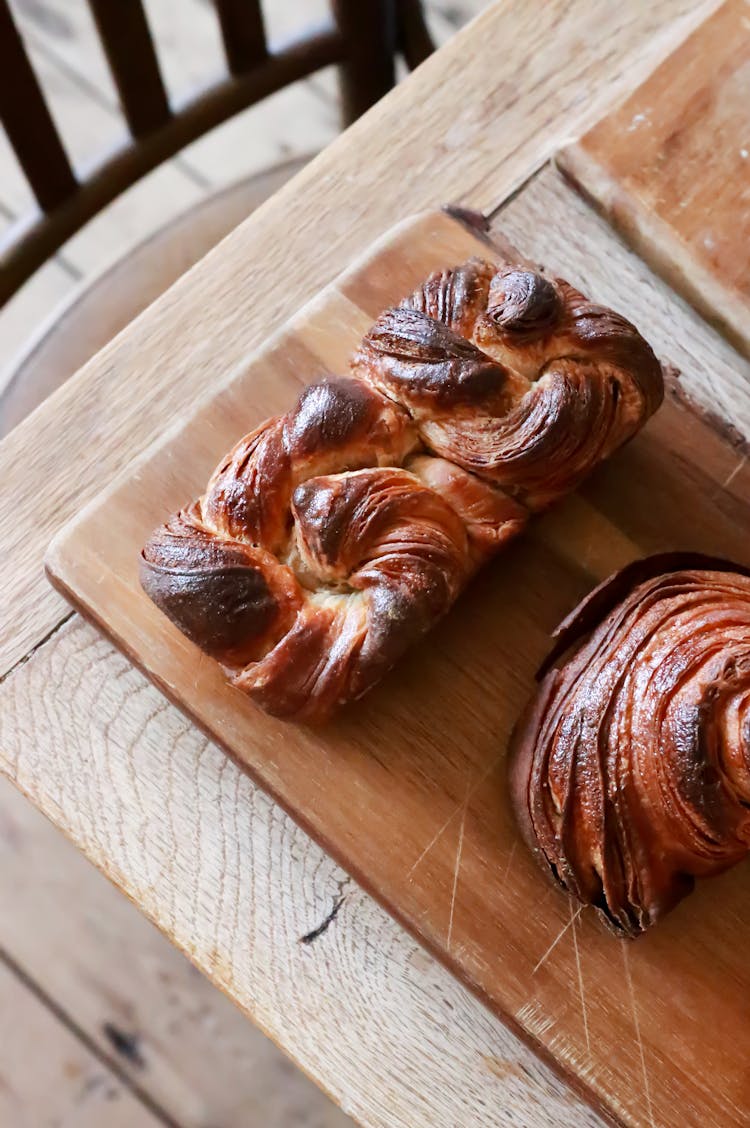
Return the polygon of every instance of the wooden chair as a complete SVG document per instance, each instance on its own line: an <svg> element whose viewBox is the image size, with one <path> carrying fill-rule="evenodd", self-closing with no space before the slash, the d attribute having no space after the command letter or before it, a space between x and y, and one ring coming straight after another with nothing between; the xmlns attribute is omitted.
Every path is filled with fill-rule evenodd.
<svg viewBox="0 0 750 1128"><path fill-rule="evenodd" d="M74 171L6 0L0 0L0 119L38 205L36 209L13 226L0 242L0 308L62 244L125 189L204 133L263 98L331 64L338 64L343 124L351 122L388 91L395 81L395 55L400 52L412 68L433 50L419 0L331 0L331 20L326 26L311 28L278 49L267 42L260 0L213 0L224 47L226 70L212 85L178 105L169 101L142 0L87 0L118 92L127 131L126 139L83 177ZM302 166L298 160L243 182L200 203L109 269L46 330L19 364L0 399L0 437L8 431L225 234Z"/></svg>

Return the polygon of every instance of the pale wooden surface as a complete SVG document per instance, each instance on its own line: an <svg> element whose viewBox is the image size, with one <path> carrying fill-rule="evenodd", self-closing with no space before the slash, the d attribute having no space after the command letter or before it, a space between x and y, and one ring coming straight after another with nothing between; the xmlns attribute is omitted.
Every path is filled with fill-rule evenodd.
<svg viewBox="0 0 750 1128"><path fill-rule="evenodd" d="M123 860L114 823L107 829L80 809L81 797L112 754L113 718L158 750L175 742L193 766L184 823L178 823L192 849L205 850L205 876L200 865L185 873L187 903L208 914L214 928L212 867L221 856L221 843L208 828L220 825L219 779L230 788L224 801L228 827L237 817L236 786L245 825L252 823L253 873L266 875L261 933L236 939L235 967L221 966L214 946L203 966L214 966L225 982L240 982L246 1006L317 1076L330 1084L334 1077L338 1095L351 1100L353 1093L368 1123L586 1123L586 1113L475 1003L404 938L402 933L363 896L355 904L358 931L340 929L324 958L318 952L302 974L290 973L299 935L329 912L343 875L122 665L123 710L111 700L75 733L67 726L68 754L62 755L62 701L45 717L29 699L27 678L41 674L35 685L45 685L42 666L56 648L70 644L64 629L7 680L3 692L18 704L12 724L6 716L4 745L9 765L18 764L38 803L135 892L144 891L144 905L169 928L172 911L164 894L184 897L171 881L175 842L161 822L152 842L128 842ZM227 325L227 357L233 363L396 215L452 195L480 203L499 199L562 140L593 119L680 39L706 8L670 2L653 11L635 4L626 14L609 6L580 5L563 15L556 4L524 15L518 6L492 14L497 42L507 42L509 33L526 61L522 67L515 56L497 55L473 85L457 52L429 65L435 69L429 85L421 75L410 82L410 97L390 99L345 139L329 158L232 239L207 274L205 268L181 286L182 295L203 286L207 303L232 291L238 268L249 255L259 265L284 271L285 243L269 236L273 223L288 232L287 206L297 204L307 246L297 267L260 299L255 317ZM157 422L133 410L130 397L107 396L107 418L99 408L96 381L105 386L112 355L125 364L132 344L117 345L81 382L91 381L87 396L61 400L45 421L43 412L34 454L78 417L82 434L96 420L101 476L106 477L130 455L118 445L144 447ZM371 162L361 156L374 137L396 137L403 118L415 124L407 145L394 145L392 195L372 192L354 214L321 205L329 196L356 200L382 162ZM79 690L99 694L88 679L112 652L82 625L66 628L74 637L71 653L57 659L80 680ZM468 165L455 161L460 138L443 138L446 115L430 111L425 93L434 82L454 118L461 106L461 127L470 150ZM16 658L24 655L59 620L61 604L52 602L33 620L21 614L15 631L26 619L26 636L14 648ZM206 351L197 350L197 367L191 380L188 349L177 356L170 378L183 379L185 395L193 394L212 370ZM169 317L181 295L172 295L133 332L158 350L162 320ZM696 330L705 365L725 370L730 352L719 340ZM81 458L89 443L72 444L70 465L78 465L78 488L84 495L95 488L92 459ZM341 983L372 983L374 993L364 1007L352 991L342 1000ZM554 54L521 50L538 42L536 31L558 34ZM487 26L463 45L472 59L487 40ZM20 497L9 509L3 527L12 526L24 509ZM578 74L598 91L582 106ZM503 105L533 90L501 125ZM29 573L40 558L43 536L25 557ZM199 304L186 301L181 325L187 329ZM547 123L560 111L558 131L539 142ZM26 605L44 596L40 583L30 585ZM324 263L314 252L319 234L329 252ZM665 302L665 291L648 282L652 301ZM156 869L143 869L146 852L157 851ZM399 165L414 153L415 165L406 177ZM110 669L101 671L109 689L119 691ZM39 466L39 481L49 483L51 464ZM347 923L351 897L333 926ZM320 1016L312 1032L299 1015ZM178 939L193 944L188 923ZM340 1046L342 1028L352 1031L346 1047ZM577 51L575 66L564 64L569 50ZM66 493L60 482L54 489L61 506ZM143 373L144 384L158 379L158 372ZM57 523L47 506L46 529ZM28 428L22 455L37 428ZM722 386L724 402L731 397L731 384ZM539 255L531 240L515 239ZM586 35L593 17L599 34ZM216 275L216 287L206 286L208 275ZM158 754L152 758L161 771L165 767ZM6 444L0 458L13 459ZM419 170L430 167L429 184ZM385 1111L399 1101L389 1121Z"/></svg>
<svg viewBox="0 0 750 1128"><path fill-rule="evenodd" d="M22 458L26 469L0 497L0 524L5 534L5 599L0 611L0 673L20 658L60 620L62 604L32 562L41 560L53 531L163 430L165 422L189 400L226 375L271 332L396 220L443 200L464 201L484 209L497 205L572 134L586 127L647 72L707 11L688 0L624 4L518 2L494 5L306 167L303 173L259 210L142 317L5 440L0 449L0 475L8 482L10 469ZM65 433L65 464L75 468L75 481L60 473L59 434ZM524 49L498 53L481 49L487 41L520 44Z"/></svg>
<svg viewBox="0 0 750 1128"><path fill-rule="evenodd" d="M25 790L206 969L316 1077L325 1081L365 1124L409 1125L493 1124L486 1111L517 1125L594 1123L593 1119L512 1036L427 956L301 832L91 629L77 622L63 627L34 657L5 681L0 698L0 746L8 756L5 767ZM563 253L584 285L651 326L656 350L672 356L698 394L721 387L724 407L735 396L738 421L750 429L749 367L625 250L552 173L544 172L501 215L499 221L516 243L552 266ZM325 919L343 890L348 895L334 923L311 947L300 947L299 938ZM145 809L144 821L124 838L120 812ZM224 895L233 912L216 913L216 882L229 865ZM623 288L624 263L637 273L639 289ZM102 811L102 794L119 793L122 805Z"/></svg>
<svg viewBox="0 0 750 1128"><path fill-rule="evenodd" d="M0 787L0 947L64 1015L63 1042L90 1039L92 1064L82 1081L99 1065L90 1090L119 1096L120 1084L105 1085L111 1069L170 1121L184 1125L268 1123L291 1128L332 1128L349 1122L241 1013L197 972L9 783ZM123 275L146 267L147 247L130 264L129 245L153 232L158 239L164 219L180 222L186 203L211 204L218 188L239 183L218 222L222 235L249 212L253 194L243 187L250 173L256 190L266 168L280 169L292 154L325 144L337 131L336 77L330 70L276 96L209 135L111 207L33 279L0 315L0 371L14 372L17 349L28 347L46 321L58 322L61 301L99 303L97 347L108 340L107 323L118 317L118 328L130 319L121 308ZM112 84L84 0L11 0L53 105L78 160L91 156L100 140L114 141L122 125ZM198 0L146 0L172 94L179 95L207 79L221 63L221 50L210 5ZM53 1084L49 1091L30 1086L28 1069L21 1069L22 1086L13 1077L20 1060L2 1045L0 1067L9 1092L23 1088L24 1124L79 1122L83 1116L107 1120L98 1097L82 1112L79 1084ZM46 341L46 376L55 383L94 352L70 312L64 322L69 336ZM0 130L0 228L29 206L30 197ZM297 25L324 13L328 0L274 0L266 21L271 35L289 34ZM198 237L206 239L203 225L140 288L137 310L164 289L164 267L181 273ZM460 0L447 15L428 0L433 28L442 41L484 4L484 0ZM95 294L86 288L122 249L127 254ZM33 1032L41 1005L32 999L28 1007L18 1005L18 1021ZM0 1123L20 1123L2 1105Z"/></svg>
<svg viewBox="0 0 750 1128"><path fill-rule="evenodd" d="M47 725L55 728L57 756L71 768L54 774L56 822L128 892L210 978L241 1003L261 1029L275 1039L359 1122L384 1128L484 1128L499 1125L581 1128L601 1123L579 1100L383 911L216 748L163 699L132 666L78 618L61 629L36 656L6 681L0 702L2 765L38 806L52 780ZM300 940L323 922L343 895L344 901L332 925L310 945ZM115 790L120 797L117 807L102 798ZM56 688L41 709L43 688Z"/></svg>
<svg viewBox="0 0 750 1128"><path fill-rule="evenodd" d="M306 1080L152 928L8 785L0 790L0 819L9 835L0 873L0 904L13 904L12 925L2 929L2 943L96 1043L98 1051L123 1068L134 1086L141 1086L164 1112L185 1125L221 1121L222 1125L246 1123L248 1116L286 1125L344 1124L347 1119ZM110 338L113 317L122 325L163 288L164 266L180 274L196 240L193 235L138 292L139 307L122 317L122 276L146 268L147 247L130 263L129 244L161 230L160 223L185 215L185 203L208 204L223 185L262 180L265 168L279 168L292 155L326 143L337 131L336 80L331 70L285 91L210 134L111 207L34 278L0 316L0 387L47 322L59 324L61 302L99 303L97 348ZM114 141L122 126L113 86L84 0L11 0L57 115L78 160L92 155L100 138ZM179 96L209 78L223 60L211 6L197 0L148 0L147 7L172 95ZM45 339L42 355L32 359L36 381L56 383L96 351L80 333L80 318L69 312L60 331ZM31 198L0 130L0 228L29 206ZM282 36L325 12L328 0L274 0L266 22L271 36ZM447 15L431 0L426 4L439 42L484 5L484 0L460 0ZM248 190L236 189L220 221L221 235L249 212L237 211ZM112 268L105 287L86 289L123 249L126 257ZM64 915L68 928L48 930L47 921L61 922L62 907L75 889L75 911ZM124 952L154 974L132 979ZM129 1058L128 1038L142 1047L145 1067ZM117 930L90 924L106 908ZM115 1045L104 1032L106 1026L128 1036ZM79 964L79 948L92 968L91 975ZM26 1093L28 1115L35 1117L35 1106Z"/></svg>
<svg viewBox="0 0 750 1128"><path fill-rule="evenodd" d="M12 970L0 962L0 1108L0 1123L13 1128L39 1128L43 1125L64 1128L99 1128L105 1123L109 1128L158 1128L163 1122L134 1097L35 995Z"/></svg>
<svg viewBox="0 0 750 1128"><path fill-rule="evenodd" d="M239 1128L259 1122L291 1128L344 1128L350 1122L222 995L5 779L0 779L0 959L9 959L62 1014L68 1025L66 1043L80 1036L96 1051L98 1073L104 1078L114 1069L136 1093L145 1094L162 1116L184 1128L203 1128L210 1124ZM71 1128L76 1122L79 1085L70 1085L67 1090L50 1089L43 1099L61 1110L70 1104ZM0 1032L0 1078L11 1084L19 1061L13 1043ZM44 1124L45 1108L30 1089L23 1097L31 1128ZM30 1036L24 1003L15 1025L24 1038ZM4 1113L0 1083L0 1125L15 1128L18 1122ZM6 996L0 991L0 1023L6 1008ZM101 1110L97 1125L109 1124ZM20 1074L30 1080L28 1063Z"/></svg>
<svg viewBox="0 0 750 1128"><path fill-rule="evenodd" d="M592 586L632 559L681 546L750 563L750 469L704 419L678 398L670 379L666 402L642 434L504 552L470 585L454 610L375 690L319 730L289 725L265 715L227 682L223 670L187 641L141 591L138 576L139 549L155 527L201 492L213 466L267 415L292 407L302 382L342 370L377 313L399 301L435 270L488 252L482 240L441 211L400 223L309 305L270 343L152 447L149 453L60 532L47 556L47 570L78 607L103 630L327 850L494 1010L549 1050L565 1073L632 1126L641 1123L644 1058L647 1064L650 1105L657 1123L672 1127L725 1120L743 1101L750 1041L743 1001L750 992L741 907L750 889L745 871L735 868L716 889L702 890L631 950L613 941L590 912L569 928L572 904L552 892L520 841L505 795L505 744L549 647L550 631ZM619 280L630 315L638 277L624 265ZM708 1045L702 1015L716 1011L723 1020ZM610 976L615 957L627 959L626 975ZM554 268L570 277L563 247Z"/></svg>
<svg viewBox="0 0 750 1128"><path fill-rule="evenodd" d="M634 245L636 249L702 312L750 354L750 90L750 8L745 0L729 0L622 105L561 154L561 166Z"/></svg>

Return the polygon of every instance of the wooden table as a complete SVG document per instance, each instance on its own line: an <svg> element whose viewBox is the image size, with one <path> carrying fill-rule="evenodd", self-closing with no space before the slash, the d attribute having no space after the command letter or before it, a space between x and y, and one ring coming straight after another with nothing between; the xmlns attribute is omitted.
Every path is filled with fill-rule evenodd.
<svg viewBox="0 0 750 1128"><path fill-rule="evenodd" d="M484 211L529 256L553 263L563 245L598 296L617 304L617 261L630 254L548 163L555 153L621 102L717 5L687 1L507 0L486 12L313 162L0 445L4 596L0 617L0 765L16 784L220 986L355 1118L366 1125L451 1128L473 1125L586 1125L601 1120L541 1061L426 954L261 792L50 590L41 571L42 555L54 531L210 387L390 225L407 215L447 200ZM639 261L643 308L658 306L672 331L670 354L690 370L694 395L750 433L749 365Z"/></svg>

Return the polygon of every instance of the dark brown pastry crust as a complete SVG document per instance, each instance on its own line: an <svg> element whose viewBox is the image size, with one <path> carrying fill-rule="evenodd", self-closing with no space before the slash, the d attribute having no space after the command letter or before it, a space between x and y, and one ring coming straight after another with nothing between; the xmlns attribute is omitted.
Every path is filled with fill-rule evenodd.
<svg viewBox="0 0 750 1128"><path fill-rule="evenodd" d="M744 857L750 847L750 569L719 559L692 553L669 553L633 563L595 589L557 629L555 647L540 672L541 685L514 729L509 756L510 798L522 835L546 873L583 903L596 907L606 924L620 936L636 937L691 892L696 878L718 874Z"/></svg>
<svg viewBox="0 0 750 1128"><path fill-rule="evenodd" d="M593 304L566 283L534 271L472 260L455 268L434 273L400 306L384 313L361 342L348 377L333 377L306 388L291 412L270 419L240 441L216 469L203 496L152 535L142 554L141 577L144 590L186 635L227 667L234 683L272 713L316 722L372 686L410 644L446 611L477 567L523 527L528 517L574 487L595 464L633 435L662 401L661 367L638 331L616 313Z"/></svg>

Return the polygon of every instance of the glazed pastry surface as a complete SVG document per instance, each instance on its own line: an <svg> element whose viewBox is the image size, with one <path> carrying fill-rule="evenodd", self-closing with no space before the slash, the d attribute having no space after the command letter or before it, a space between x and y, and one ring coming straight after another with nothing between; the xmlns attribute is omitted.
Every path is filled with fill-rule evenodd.
<svg viewBox="0 0 750 1128"><path fill-rule="evenodd" d="M744 858L750 846L750 573L734 564L692 554L670 554L636 562L595 590L558 630L558 640L536 694L514 730L510 756L511 801L523 836L546 872L583 903L595 906L611 929L627 938L639 935L692 891L696 879L717 874Z"/></svg>
<svg viewBox="0 0 750 1128"><path fill-rule="evenodd" d="M411 296L379 318L359 345L349 375L332 377L307 387L289 412L269 419L240 441L217 467L201 497L154 532L142 552L141 581L148 595L193 642L222 663L234 683L271 714L310 721L323 721L338 705L363 695L452 604L475 570L522 529L529 516L574 488L596 464L633 436L662 401L662 371L648 344L625 318L591 302L565 282L527 269L474 260L431 275Z"/></svg>

